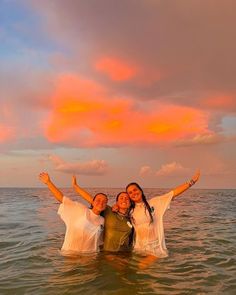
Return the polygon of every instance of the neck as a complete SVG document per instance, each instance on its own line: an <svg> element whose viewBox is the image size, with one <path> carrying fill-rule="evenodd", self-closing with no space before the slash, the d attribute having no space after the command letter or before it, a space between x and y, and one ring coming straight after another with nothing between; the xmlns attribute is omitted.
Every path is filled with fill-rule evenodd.
<svg viewBox="0 0 236 295"><path fill-rule="evenodd" d="M101 211L97 210L93 207L92 209L91 209L94 214L99 215L100 215Z"/></svg>
<svg viewBox="0 0 236 295"><path fill-rule="evenodd" d="M141 200L134 202L136 203L140 203L138 204L143 203L143 200L142 199Z"/></svg>

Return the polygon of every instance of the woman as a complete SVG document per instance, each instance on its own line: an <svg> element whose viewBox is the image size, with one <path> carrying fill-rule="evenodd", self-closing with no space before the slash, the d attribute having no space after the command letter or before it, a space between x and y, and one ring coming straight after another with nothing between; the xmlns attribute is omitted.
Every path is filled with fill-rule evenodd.
<svg viewBox="0 0 236 295"><path fill-rule="evenodd" d="M132 246L132 235L133 231L129 216L129 211L131 203L129 196L126 192L122 192L117 195L116 200L117 212L113 212L110 206L107 206L103 214L105 218L104 229L104 240L103 251L110 251L114 252L121 251L130 251ZM92 199L91 195L77 184L76 177L73 175L72 182L73 187L77 193L90 203L92 203Z"/></svg>
<svg viewBox="0 0 236 295"><path fill-rule="evenodd" d="M50 178L48 174L43 172L44 173L40 173L39 178L41 182L47 185L49 189L57 200L61 203L57 212L65 223L66 227L66 231L63 245L61 251L68 253L80 252L85 253L95 252L99 251L99 247L102 242L102 234L104 223L104 218L100 215L102 211L106 208L107 202L107 195L99 193L95 196L91 203L92 207L90 209L81 204L82 203L75 202L64 196L60 190L54 185Z"/></svg>
<svg viewBox="0 0 236 295"><path fill-rule="evenodd" d="M148 201L147 201L143 191L141 187L136 183L131 183L127 185L126 190L130 198L134 203L134 207L131 211L131 218L135 231L135 237L134 250L156 257L164 257L168 255L165 243L164 231L163 222L163 217L165 212L169 207L169 205L172 199L173 198L179 195L197 182L201 172L197 172L190 181L181 185L169 192L161 196L155 197Z"/></svg>

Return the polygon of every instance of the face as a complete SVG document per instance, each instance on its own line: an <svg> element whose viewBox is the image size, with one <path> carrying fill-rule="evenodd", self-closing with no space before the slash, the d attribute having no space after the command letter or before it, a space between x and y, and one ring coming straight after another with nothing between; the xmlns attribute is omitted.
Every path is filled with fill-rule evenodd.
<svg viewBox="0 0 236 295"><path fill-rule="evenodd" d="M104 210L105 210L105 209L107 205L108 200L107 197L101 194L98 194L94 200L92 204L93 208L97 211L101 211L100 212Z"/></svg>
<svg viewBox="0 0 236 295"><path fill-rule="evenodd" d="M142 202L142 193L140 189L135 185L130 185L127 190L127 192L131 200L135 202Z"/></svg>
<svg viewBox="0 0 236 295"><path fill-rule="evenodd" d="M131 204L130 199L127 193L121 193L118 198L117 203L118 207L123 209L127 209L129 208Z"/></svg>

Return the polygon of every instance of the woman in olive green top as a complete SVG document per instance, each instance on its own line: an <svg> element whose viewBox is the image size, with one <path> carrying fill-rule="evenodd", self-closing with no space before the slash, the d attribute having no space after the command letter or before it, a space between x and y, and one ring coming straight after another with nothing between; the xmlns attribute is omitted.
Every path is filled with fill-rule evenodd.
<svg viewBox="0 0 236 295"><path fill-rule="evenodd" d="M132 248L132 244L133 228L129 216L129 211L131 204L130 198L126 192L122 192L117 195L116 199L116 203L118 210L117 212L113 212L111 207L108 205L104 211L105 224L104 222L104 240L103 251L111 251L115 252L120 251L130 251ZM93 200L92 196L86 191L79 186L78 186L75 175L74 177L73 175L72 182L73 187L77 193L91 204L92 204Z"/></svg>

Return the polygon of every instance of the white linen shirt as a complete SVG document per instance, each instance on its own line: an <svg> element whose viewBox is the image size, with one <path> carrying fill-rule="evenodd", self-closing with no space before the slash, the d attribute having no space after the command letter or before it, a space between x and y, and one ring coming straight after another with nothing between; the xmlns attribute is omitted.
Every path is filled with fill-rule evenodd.
<svg viewBox="0 0 236 295"><path fill-rule="evenodd" d="M82 252L86 253L99 251L99 246L102 240L101 235L103 228L104 223L104 219L101 215L96 215L93 211L82 204L71 200L64 196L62 202L59 207L58 212L61 218L65 223L66 227L66 231L63 245L61 250L68 252Z"/></svg>
<svg viewBox="0 0 236 295"><path fill-rule="evenodd" d="M143 202L135 204L135 207L131 213L132 221L135 231L135 237L134 250L139 252L143 252L149 254L159 257L164 257L168 256L167 247L166 249L165 241L163 221L163 217L165 212L169 207L169 205L175 192L171 191L169 193L159 196L153 198L148 201L152 211L153 221L154 222L150 223L150 217L149 213L147 209L145 211L145 205Z"/></svg>

